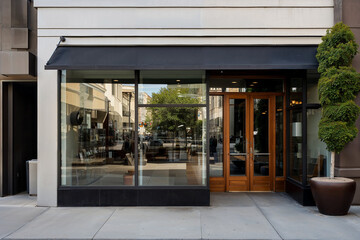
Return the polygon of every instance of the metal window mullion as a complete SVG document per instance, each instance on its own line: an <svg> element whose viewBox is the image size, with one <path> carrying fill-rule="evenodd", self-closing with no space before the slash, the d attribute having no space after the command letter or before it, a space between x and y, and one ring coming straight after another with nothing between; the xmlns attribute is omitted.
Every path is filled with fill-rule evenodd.
<svg viewBox="0 0 360 240"><path fill-rule="evenodd" d="M209 73L207 70L205 74L206 93L206 169L207 167L206 174L207 185L210 189L210 171L209 156L210 158L209 151L209 89L210 91L208 79L209 79Z"/></svg>
<svg viewBox="0 0 360 240"><path fill-rule="evenodd" d="M64 70L58 70L57 75L57 91L58 95L57 97L58 101L57 106L58 106L57 113L58 117L57 124L58 124L57 129L58 149L57 157L58 159L57 164L58 168L57 173L58 174L57 181L57 191L59 188L62 184L61 178L62 172L62 147L61 134L61 126L62 124L61 119L62 121L61 114L62 114L61 109L62 104L61 101L61 87L62 80L61 82L62 72ZM72 179L72 175L71 173L71 177ZM66 81L65 84L67 83Z"/></svg>
<svg viewBox="0 0 360 240"><path fill-rule="evenodd" d="M135 158L135 187L138 187L139 182L138 175L139 177L138 169L139 171L138 159L139 155L138 157L138 92L139 74L139 70L135 70L135 127L134 125L135 131L135 146L134 150Z"/></svg>
<svg viewBox="0 0 360 240"><path fill-rule="evenodd" d="M303 165L302 174L303 174L302 181L302 185L305 186L307 185L307 138L307 112L306 108L307 102L307 83L306 74L303 79L303 90L302 95L303 99L302 110L302 123L303 121L302 128L302 160Z"/></svg>
<svg viewBox="0 0 360 240"><path fill-rule="evenodd" d="M287 79L286 90L286 107L287 105L286 114L286 140L285 138L287 148L286 149L286 162L287 160L286 169L286 178L290 178L290 108L289 110L290 104L290 81L291 80Z"/></svg>

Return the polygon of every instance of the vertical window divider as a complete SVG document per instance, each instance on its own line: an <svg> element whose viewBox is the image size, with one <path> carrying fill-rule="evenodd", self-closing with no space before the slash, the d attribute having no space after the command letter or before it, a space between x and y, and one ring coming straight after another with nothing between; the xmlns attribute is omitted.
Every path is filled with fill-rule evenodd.
<svg viewBox="0 0 360 240"><path fill-rule="evenodd" d="M139 176L138 170L139 166L138 161L138 122L138 87L140 72L139 70L135 70L135 122L134 130L135 134L135 146L134 150L135 158L135 187L138 187L139 183L138 175Z"/></svg>
<svg viewBox="0 0 360 240"><path fill-rule="evenodd" d="M205 73L206 95L206 171L207 187L210 187L210 167L209 160L210 156L209 149L210 151L209 142L209 82L208 84L209 74L207 70Z"/></svg>
<svg viewBox="0 0 360 240"><path fill-rule="evenodd" d="M290 109L289 111L290 103L290 80L288 77L286 80L286 99L285 103L287 107L286 110L286 116L287 114L285 125L286 123L286 130L287 128L286 135L286 140L285 138L287 148L286 149L286 172L286 178L289 178L290 176L290 135Z"/></svg>
<svg viewBox="0 0 360 240"><path fill-rule="evenodd" d="M64 70L58 70L57 73L57 92L58 96L57 97L58 101L57 106L58 107L57 112L57 119L58 117L57 124L58 124L57 129L58 151L57 156L58 159L57 164L57 169L58 167L57 174L58 174L57 179L57 190L61 185L61 163L62 159L61 150L62 147L61 142L61 99L61 91L62 85L61 87L62 80L61 82L62 72Z"/></svg>
<svg viewBox="0 0 360 240"><path fill-rule="evenodd" d="M302 95L303 99L302 104L302 123L303 121L302 128L302 161L303 167L302 172L303 176L302 181L303 186L305 186L307 185L306 181L307 183L307 111L306 107L307 101L307 84L306 73L303 79L303 86L302 84L303 90Z"/></svg>

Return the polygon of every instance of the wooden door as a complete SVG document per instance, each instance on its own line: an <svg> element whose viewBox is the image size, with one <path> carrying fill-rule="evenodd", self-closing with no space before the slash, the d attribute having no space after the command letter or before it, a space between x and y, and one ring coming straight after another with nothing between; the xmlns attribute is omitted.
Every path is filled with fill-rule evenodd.
<svg viewBox="0 0 360 240"><path fill-rule="evenodd" d="M226 173L227 184L226 191L270 191L274 190L274 175L275 137L275 96L263 94L256 94L248 93L238 94L229 94L225 96L224 119L224 150L226 157L225 164L227 164Z"/></svg>
<svg viewBox="0 0 360 240"><path fill-rule="evenodd" d="M250 191L274 191L274 185L275 145L275 96L257 94L249 96L249 116L250 118L248 128L249 126L249 164L250 162L249 187Z"/></svg>
<svg viewBox="0 0 360 240"><path fill-rule="evenodd" d="M223 102L223 111L219 111L223 114L223 121L219 124L224 126L220 134L214 124L211 124L210 135L210 169L213 174L210 179L210 191L274 191L275 169L275 116L276 96L272 94L258 93L227 93L220 95L214 96L214 100ZM218 149L212 150L212 142L216 142ZM212 106L210 112L214 110ZM209 105L214 105L214 102Z"/></svg>

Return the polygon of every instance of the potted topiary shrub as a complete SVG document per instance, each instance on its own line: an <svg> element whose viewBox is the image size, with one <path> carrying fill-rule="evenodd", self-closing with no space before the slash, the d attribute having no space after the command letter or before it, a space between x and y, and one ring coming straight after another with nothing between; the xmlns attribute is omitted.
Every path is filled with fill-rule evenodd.
<svg viewBox="0 0 360 240"><path fill-rule="evenodd" d="M358 130L355 124L360 112L360 107L353 101L360 89L360 75L351 66L352 60L357 52L358 46L355 41L354 35L348 26L342 23L338 23L332 27L322 39L322 43L318 47L316 56L319 62L318 71L321 75L318 85L319 98L322 106L322 117L319 124L319 138L326 144L327 148L331 153L330 177L317 177L310 180L311 190L315 201L320 213L328 215L344 215L348 212L354 196L356 185L354 180L346 178L334 177L335 154L340 153L347 143L351 142L356 137Z"/></svg>

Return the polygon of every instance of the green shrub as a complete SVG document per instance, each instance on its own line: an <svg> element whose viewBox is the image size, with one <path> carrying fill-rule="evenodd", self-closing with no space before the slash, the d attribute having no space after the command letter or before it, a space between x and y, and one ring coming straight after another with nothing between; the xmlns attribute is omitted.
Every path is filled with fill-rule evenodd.
<svg viewBox="0 0 360 240"><path fill-rule="evenodd" d="M353 101L351 100L346 102L337 104L338 105L330 105L323 108L323 118L329 119L329 120L337 122L337 121L346 122L355 122L360 112L360 107Z"/></svg>
<svg viewBox="0 0 360 240"><path fill-rule="evenodd" d="M327 144L327 150L338 153L344 148L346 144L352 141L356 137L358 130L355 125L356 120L360 113L360 107L355 104L354 100L357 94L360 90L360 76L351 65L352 60L357 53L358 45L355 41L354 35L351 31L350 28L342 23L338 23L332 29L328 30L326 35L322 39L322 43L318 46L318 51L316 56L319 62L319 66L318 71L321 75L318 85L318 89L320 101L323 108L321 120L319 124L319 138Z"/></svg>
<svg viewBox="0 0 360 240"><path fill-rule="evenodd" d="M324 72L319 80L318 89L320 101L321 105L333 105L340 102L340 103L355 99L357 93L360 89L360 77L358 73L353 68L347 67L342 67L338 68L332 67Z"/></svg>
<svg viewBox="0 0 360 240"><path fill-rule="evenodd" d="M355 125L349 125L345 122L334 122L327 119L323 119L320 121L319 128L319 136L322 141L327 145L327 149L334 152L339 153L340 153L347 143L351 142L356 136L358 131Z"/></svg>
<svg viewBox="0 0 360 240"><path fill-rule="evenodd" d="M327 30L327 34L322 38L322 43L319 45L318 50L316 57L319 62L318 72L321 73L325 72L328 68L333 67L348 66L351 64L352 60L357 53L358 45L355 41L354 35L348 26L342 23L337 23L331 30Z"/></svg>

